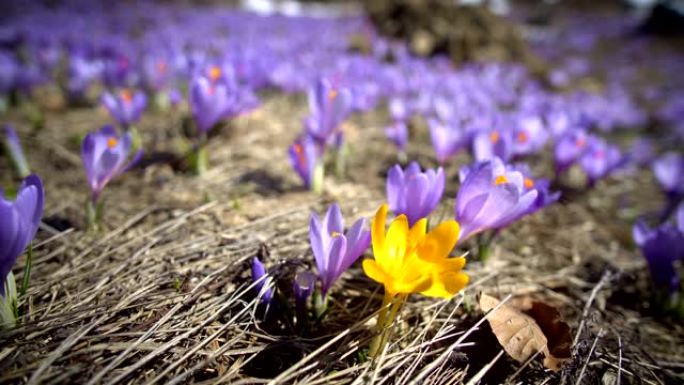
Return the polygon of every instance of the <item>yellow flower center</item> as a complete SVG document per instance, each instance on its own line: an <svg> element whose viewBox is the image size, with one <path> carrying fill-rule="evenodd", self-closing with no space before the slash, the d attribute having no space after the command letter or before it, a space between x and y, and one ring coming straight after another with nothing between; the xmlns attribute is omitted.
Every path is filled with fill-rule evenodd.
<svg viewBox="0 0 684 385"><path fill-rule="evenodd" d="M495 182L495 185L499 185L503 184L508 183L508 179L504 176L506 175L499 175L501 176L497 176L494 182Z"/></svg>
<svg viewBox="0 0 684 385"><path fill-rule="evenodd" d="M332 237L335 238L341 236L342 234L336 231L333 231L331 234Z"/></svg>
<svg viewBox="0 0 684 385"><path fill-rule="evenodd" d="M209 77L212 81L216 81L221 77L222 73L221 68L217 66L212 66L209 71Z"/></svg>
<svg viewBox="0 0 684 385"><path fill-rule="evenodd" d="M107 141L107 147L110 149L112 149L117 146L118 142L118 139L114 137L109 137Z"/></svg>

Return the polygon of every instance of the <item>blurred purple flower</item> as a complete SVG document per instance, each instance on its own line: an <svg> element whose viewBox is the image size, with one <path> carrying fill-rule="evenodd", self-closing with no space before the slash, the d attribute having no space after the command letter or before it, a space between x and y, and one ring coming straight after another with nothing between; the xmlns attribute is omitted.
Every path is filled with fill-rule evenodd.
<svg viewBox="0 0 684 385"><path fill-rule="evenodd" d="M589 186L593 186L597 181L607 176L623 164L624 159L617 146L612 145L601 139L594 137L590 137L587 147L587 151L583 154L579 160L579 164L587 176Z"/></svg>
<svg viewBox="0 0 684 385"><path fill-rule="evenodd" d="M678 223L679 229L670 223L665 223L654 229L650 229L641 219L633 226L633 236L636 243L640 248L646 259L649 267L654 284L672 294L679 290L680 282L680 277L675 266L676 262L684 259L684 234L682 231L682 222Z"/></svg>
<svg viewBox="0 0 684 385"><path fill-rule="evenodd" d="M249 91L242 89L235 83L229 82L222 72L212 67L209 77L203 76L197 76L193 79L190 89L189 100L193 117L200 132L205 134L213 128L219 121L232 118L255 107L258 103L255 96Z"/></svg>
<svg viewBox="0 0 684 385"><path fill-rule="evenodd" d="M318 165L319 159L317 146L314 140L308 135L303 135L292 144L289 149L289 157L292 168L296 171L308 189L311 189L313 186L316 168Z"/></svg>
<svg viewBox="0 0 684 385"><path fill-rule="evenodd" d="M109 181L128 170L138 161L142 154L142 149L138 150L131 158L130 155L132 144L132 136L128 133L118 136L113 126L108 125L103 127L99 131L87 134L82 143L81 156L88 181L92 191L92 201L96 202L100 194Z"/></svg>
<svg viewBox="0 0 684 385"><path fill-rule="evenodd" d="M465 134L456 127L451 126L434 119L429 119L428 122L432 146L435 152L437 159L440 164L444 164L466 145Z"/></svg>
<svg viewBox="0 0 684 385"><path fill-rule="evenodd" d="M321 222L316 212L312 213L310 224L310 240L322 286L321 291L324 297L333 284L340 276L345 271L363 254L370 244L370 232L366 229L366 219L362 218L356 221L346 233L344 233L344 222L340 209L337 204L333 204L329 208Z"/></svg>
<svg viewBox="0 0 684 385"><path fill-rule="evenodd" d="M333 86L327 79L320 79L316 84L316 86L310 90L308 95L311 114L305 121L305 126L308 133L320 144L327 144L339 126L352 110L352 93L347 89Z"/></svg>
<svg viewBox="0 0 684 385"><path fill-rule="evenodd" d="M513 140L512 133L507 130L493 130L491 131L481 131L475 134L472 144L473 152L473 156L476 161L483 161L498 158L508 162L513 154Z"/></svg>
<svg viewBox="0 0 684 385"><path fill-rule="evenodd" d="M652 169L654 175L661 187L670 197L674 198L684 193L684 158L681 154L670 152L659 157L653 162Z"/></svg>
<svg viewBox="0 0 684 385"><path fill-rule="evenodd" d="M435 170L429 169L422 173L419 163L414 161L407 167L405 171L398 165L393 166L389 171L386 184L387 200L391 211L396 215L405 214L411 226L421 219L426 217L434 210L441 200L445 186L445 177L443 169L440 167Z"/></svg>
<svg viewBox="0 0 684 385"><path fill-rule="evenodd" d="M577 130L561 136L557 141L554 150L554 156L556 173L560 174L564 172L587 151L587 148L589 136L584 130Z"/></svg>
<svg viewBox="0 0 684 385"><path fill-rule="evenodd" d="M396 97L389 99L388 106L389 114L391 119L395 122L399 121L406 122L410 117L410 112L408 108L407 104L404 99Z"/></svg>
<svg viewBox="0 0 684 385"><path fill-rule="evenodd" d="M528 155L536 152L543 148L547 141L549 136L542 120L540 117L532 115L524 115L518 119L516 128L513 134L512 150L514 155Z"/></svg>
<svg viewBox="0 0 684 385"><path fill-rule="evenodd" d="M255 289L260 297L260 301L264 304L269 304L272 299L274 294L271 285L271 281L262 262L255 256L252 261L251 267L251 271L252 281L256 283Z"/></svg>
<svg viewBox="0 0 684 385"><path fill-rule="evenodd" d="M147 97L143 92L139 91L134 92L129 89L124 89L114 95L108 92L104 93L102 97L102 102L113 119L117 121L123 128L127 129L139 120L141 115L147 104Z"/></svg>
<svg viewBox="0 0 684 385"><path fill-rule="evenodd" d="M24 251L35 236L43 214L44 202L44 193L41 179L35 175L29 175L23 182L13 202L5 199L4 194L0 188L0 295L5 296L4 283L16 260Z"/></svg>
<svg viewBox="0 0 684 385"><path fill-rule="evenodd" d="M409 134L407 126L403 121L394 121L384 128L385 135L393 142L399 151L404 151L407 143Z"/></svg>
<svg viewBox="0 0 684 385"><path fill-rule="evenodd" d="M515 221L533 210L539 194L536 189L525 189L525 177L520 172L508 170L501 159L495 158L490 160L478 162L470 166L461 169L460 178L462 183L456 198L455 211L455 216L461 227L459 241L463 241L472 235L490 229L500 229Z"/></svg>

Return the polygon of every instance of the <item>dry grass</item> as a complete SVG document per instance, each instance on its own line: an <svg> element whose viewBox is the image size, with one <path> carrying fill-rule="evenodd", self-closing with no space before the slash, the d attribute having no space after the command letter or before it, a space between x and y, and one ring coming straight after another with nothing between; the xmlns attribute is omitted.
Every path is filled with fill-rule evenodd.
<svg viewBox="0 0 684 385"><path fill-rule="evenodd" d="M86 197L86 186L76 147L68 137L96 128L107 119L94 110L74 110L49 115L46 128L27 146L34 169L44 178L47 190L46 220L36 242L32 282L28 293L19 300L24 315L18 328L0 333L0 383L95 384L182 384L186 383L283 384L374 384L577 383L620 383L671 384L684 379L684 330L680 324L649 315L645 265L629 241L629 223L636 214L659 206L659 196L646 173L616 177L592 191L567 194L562 202L511 227L500 236L489 264L469 263L467 269L473 281L464 293L447 302L413 296L403 310L393 341L377 360L364 360L363 351L372 336L373 316L381 301L381 290L355 265L334 288L332 310L317 332L302 337L270 327L253 297L247 262L263 243L272 251L266 265L280 277L288 278L296 269L313 265L308 243L308 219L311 209L322 210L329 202L339 201L347 218L371 215L384 198L383 173L394 160L394 151L382 137L380 113L354 117L348 127L354 152L348 179L327 178L326 193L319 197L302 190L289 168L285 147L299 132L305 104L301 98L268 95L261 110L234 123L231 136L218 136L210 148L212 168L204 177L175 174L169 166L157 164L122 177L105 191L107 230L95 235L84 233L81 206ZM501 297L531 295L558 306L576 334L573 359L560 374L543 370L539 358L520 365L503 354L476 304L476 295L483 291ZM177 130L179 114L147 114L140 128L154 152L173 148L170 132ZM463 156L448 168L449 198L434 219L450 215L457 170ZM433 161L422 132L414 142L409 155L428 164ZM537 166L539 172L548 172L548 159ZM23 260L16 265L15 273L21 279ZM19 126L24 138L29 139L29 129Z"/></svg>

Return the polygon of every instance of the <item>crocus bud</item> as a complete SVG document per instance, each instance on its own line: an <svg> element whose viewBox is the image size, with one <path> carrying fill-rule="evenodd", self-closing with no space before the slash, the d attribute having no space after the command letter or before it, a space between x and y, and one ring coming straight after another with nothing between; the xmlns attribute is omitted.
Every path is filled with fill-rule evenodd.
<svg viewBox="0 0 684 385"><path fill-rule="evenodd" d="M255 256L252 261L251 270L252 279L256 284L255 289L260 297L260 301L264 304L269 304L273 298L273 290L271 286L271 280L267 273L265 267L261 261Z"/></svg>

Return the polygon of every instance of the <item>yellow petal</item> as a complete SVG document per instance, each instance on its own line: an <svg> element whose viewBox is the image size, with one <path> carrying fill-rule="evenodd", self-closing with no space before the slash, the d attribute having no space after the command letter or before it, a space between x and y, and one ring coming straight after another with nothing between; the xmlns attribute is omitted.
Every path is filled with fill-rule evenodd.
<svg viewBox="0 0 684 385"><path fill-rule="evenodd" d="M421 259L432 262L437 262L446 259L457 243L460 229L458 222L451 220L442 223L427 234L418 247L418 254Z"/></svg>
<svg viewBox="0 0 684 385"><path fill-rule="evenodd" d="M399 215L392 223L389 227L385 241L384 248L384 260L378 260L378 263L384 268L389 271L397 271L401 270L403 265L407 247L408 225L408 218L404 215Z"/></svg>
<svg viewBox="0 0 684 385"><path fill-rule="evenodd" d="M429 289L433 284L431 275L423 275L414 280L408 281L394 281L392 287L396 294L397 293L407 294L414 293L419 293Z"/></svg>
<svg viewBox="0 0 684 385"><path fill-rule="evenodd" d="M372 222L372 245L374 254L377 259L381 259L384 254L385 234L385 225L388 209L388 204L383 204L378 210Z"/></svg>
<svg viewBox="0 0 684 385"><path fill-rule="evenodd" d="M411 227L408 234L408 239L410 247L411 247L421 241L425 237L427 226L427 218L422 218Z"/></svg>
<svg viewBox="0 0 684 385"><path fill-rule="evenodd" d="M448 299L463 289L467 285L469 278L465 273L459 272L447 271L435 275L432 280L432 285L427 289L421 292L424 296L443 298Z"/></svg>
<svg viewBox="0 0 684 385"><path fill-rule="evenodd" d="M362 266L364 271L367 276L375 281L383 284L391 280L387 275L376 262L375 260L369 259L364 259L362 262Z"/></svg>

